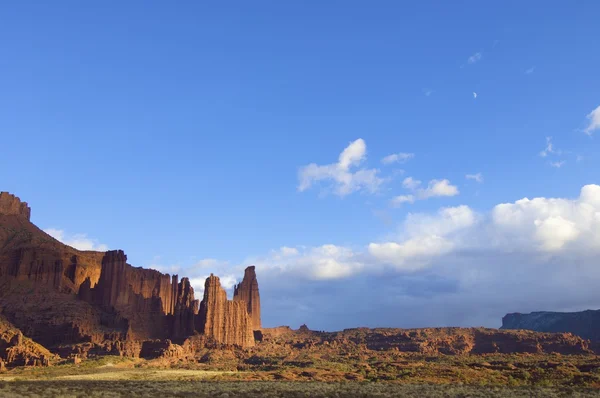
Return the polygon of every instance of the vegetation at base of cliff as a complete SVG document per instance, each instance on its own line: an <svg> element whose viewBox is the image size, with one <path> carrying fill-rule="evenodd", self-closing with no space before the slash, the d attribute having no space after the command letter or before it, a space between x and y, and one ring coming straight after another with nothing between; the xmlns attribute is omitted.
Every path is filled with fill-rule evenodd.
<svg viewBox="0 0 600 398"><path fill-rule="evenodd" d="M523 387L508 387L414 384L407 385L388 383L331 383L315 382L311 383L293 382L238 382L156 381L36 381L32 382L0 382L0 397L54 397L58 396L81 397L214 397L226 398L243 396L252 398L299 397L394 397L511 397L598 397L597 391L592 390L567 388Z"/></svg>
<svg viewBox="0 0 600 398"><path fill-rule="evenodd" d="M262 381L293 382L297 381L326 382L352 382L359 383L382 382L397 384L438 384L449 385L575 388L587 387L600 389L600 358L594 355L576 356L516 354L501 354L454 356L429 356L417 354L391 354L387 352L371 352L366 356L345 358L333 357L299 357L294 361L274 357L271 361L264 362L262 358L251 357L247 359L236 358L233 352L216 351L213 357L204 355L199 361L180 361L132 359L108 356L85 360L79 364L64 363L48 367L19 367L0 373L0 381L43 381L47 380L96 381L125 381L129 380L150 381Z"/></svg>

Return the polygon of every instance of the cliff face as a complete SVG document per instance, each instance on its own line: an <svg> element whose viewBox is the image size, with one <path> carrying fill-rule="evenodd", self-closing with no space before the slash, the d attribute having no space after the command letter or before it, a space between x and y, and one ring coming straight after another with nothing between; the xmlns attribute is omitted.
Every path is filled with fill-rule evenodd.
<svg viewBox="0 0 600 398"><path fill-rule="evenodd" d="M157 271L135 268L126 263L127 257L122 250L106 252L102 261L102 271L97 285L93 287L89 278L81 285L78 294L79 298L93 304L99 305L108 310L115 309L122 316L130 320L130 338L142 339L153 338L184 338L194 333L194 316L198 310L198 301L194 299L194 292L187 278L178 283L178 276L164 275Z"/></svg>
<svg viewBox="0 0 600 398"><path fill-rule="evenodd" d="M31 211L27 203L22 201L17 197L7 192L0 192L0 214L13 215L19 216L25 218L26 220L30 220Z"/></svg>
<svg viewBox="0 0 600 398"><path fill-rule="evenodd" d="M553 312L533 312L528 314L514 313L508 314L503 317L501 329L522 329L543 332L570 332L583 338L598 342L600 339L600 310L587 310L587 311L567 313Z"/></svg>
<svg viewBox="0 0 600 398"><path fill-rule="evenodd" d="M200 304L197 327L198 331L213 339L218 343L229 345L235 345L243 347L249 347L254 346L254 339L252 322L247 310L246 302L227 300L226 292L221 286L219 278L211 274L206 280L203 300Z"/></svg>
<svg viewBox="0 0 600 398"><path fill-rule="evenodd" d="M250 266L245 269L245 273L242 282L235 286L233 298L234 301L244 301L247 307L247 311L250 316L252 323L253 330L258 330L262 327L261 323L260 308L260 298L258 284L254 266Z"/></svg>

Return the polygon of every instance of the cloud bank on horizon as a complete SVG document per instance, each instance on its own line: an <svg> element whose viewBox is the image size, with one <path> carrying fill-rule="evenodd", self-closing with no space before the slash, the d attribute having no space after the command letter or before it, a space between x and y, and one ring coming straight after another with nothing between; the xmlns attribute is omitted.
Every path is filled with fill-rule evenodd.
<svg viewBox="0 0 600 398"><path fill-rule="evenodd" d="M442 206L435 212L409 212L401 223L383 238L356 245L337 245L327 242L317 246L284 246L261 255L250 256L241 264L232 264L224 260L204 259L190 267L151 265L162 272L178 271L189 277L198 295L202 294L205 278L212 272L220 276L223 286L230 291L242 275L245 265L255 264L259 275L266 323L272 326L290 317L289 324L302 323L308 319L322 330L355 326L356 319L366 326L394 326L475 325L498 326L503 313L518 311L578 309L599 306L600 300L594 293L600 278L597 261L600 250L600 185L587 184L576 197L519 199L513 202L499 203L486 211L477 211L467 205ZM395 177L365 166L367 147L364 139L356 139L339 154L337 162L324 165L310 164L301 168L298 175L298 191L302 193L319 183L322 190L334 193L342 198L356 192L373 195L380 194L384 186L393 182ZM391 190L405 190L404 194L393 196L389 201L391 209L421 200L458 196L461 191L446 178L433 178L425 185L412 177L406 177ZM68 236L62 230L48 229L47 233L81 250L105 250L106 246L83 235ZM539 156L556 156L561 154L547 137L546 146ZM415 154L392 157L388 164L410 160ZM482 173L466 174L465 179L483 183ZM397 319L381 316L382 312L409 315ZM376 317L370 307L380 308Z"/></svg>

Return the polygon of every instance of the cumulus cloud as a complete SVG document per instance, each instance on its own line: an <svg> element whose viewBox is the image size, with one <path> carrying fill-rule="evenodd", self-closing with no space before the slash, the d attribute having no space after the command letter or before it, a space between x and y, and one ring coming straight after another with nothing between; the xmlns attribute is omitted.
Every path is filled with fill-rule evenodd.
<svg viewBox="0 0 600 398"><path fill-rule="evenodd" d="M467 174L466 173L465 178L469 180L473 180L477 182L478 183L483 183L484 180L481 172L474 174Z"/></svg>
<svg viewBox="0 0 600 398"><path fill-rule="evenodd" d="M575 244L580 249L600 249L600 185L588 185L583 187L578 199L544 198L522 199L510 204L499 204L492 210L492 217L493 225L496 229L496 242L502 241L505 246L522 248L529 247L534 247L538 250L550 252L567 247L571 244Z"/></svg>
<svg viewBox="0 0 600 398"><path fill-rule="evenodd" d="M481 52L477 52L468 58L467 62L470 64L473 64L479 62L482 58L482 54Z"/></svg>
<svg viewBox="0 0 600 398"><path fill-rule="evenodd" d="M507 312L541 310L568 310L600 307L600 294L597 289L600 278L597 260L600 254L600 185L585 185L575 198L526 198L498 204L487 211L477 212L468 206L445 207L431 213L409 213L397 229L387 235L362 246L354 246L327 244L313 247L285 246L260 256L247 258L244 264L255 264L260 282L263 323L269 326L288 324L296 327L305 322L313 328L333 330L346 327L371 326L419 327L428 326L499 326L503 315ZM242 277L243 266L230 266L218 271L202 269L202 277L210 272L221 275Z"/></svg>
<svg viewBox="0 0 600 398"><path fill-rule="evenodd" d="M433 197L454 196L459 194L459 191L457 187L451 184L449 180L445 179L441 180L434 180L429 181L427 188L418 190L418 194L420 199L425 199Z"/></svg>
<svg viewBox="0 0 600 398"><path fill-rule="evenodd" d="M359 138L347 146L339 156L337 163L323 165L319 165L312 163L300 169L298 175L299 182L298 191L302 192L310 188L316 183L322 181L329 181L333 184L332 188L335 194L343 197L356 191L364 191L372 193L376 192L385 180L378 175L379 171L375 169L360 168L353 172L366 158L366 144L364 140Z"/></svg>
<svg viewBox="0 0 600 398"><path fill-rule="evenodd" d="M344 278L362 270L365 262L360 259L361 255L354 252L351 248L347 247L330 244L326 244L321 246L306 248L308 247L293 248L283 247L278 250L273 251L266 256L249 259L248 261L263 269L272 270L276 270L282 272L288 272L297 276L314 280L323 280Z"/></svg>
<svg viewBox="0 0 600 398"><path fill-rule="evenodd" d="M407 176L402 183L403 187L409 190L413 191L413 195L404 195L398 196L392 199L392 204L412 203L416 200L422 200L434 197L454 196L459 194L459 190L456 186L451 184L449 180L445 179L440 180L434 179L429 181L428 186L424 188L421 187L421 181Z"/></svg>
<svg viewBox="0 0 600 398"><path fill-rule="evenodd" d="M108 246L104 244L99 243L96 239L90 238L86 234L82 233L74 234L67 234L64 230L53 228L48 228L43 231L61 242L78 250L87 251L108 251Z"/></svg>
<svg viewBox="0 0 600 398"><path fill-rule="evenodd" d="M590 135L592 135L594 131L596 131L600 129L600 106L597 107L586 116L589 121L587 126L584 130L585 134L592 136Z"/></svg>
<svg viewBox="0 0 600 398"><path fill-rule="evenodd" d="M387 165L395 163L404 163L413 158L415 154L411 153L407 153L401 152L399 153L391 154L385 157L381 160L382 163Z"/></svg>
<svg viewBox="0 0 600 398"><path fill-rule="evenodd" d="M408 270L415 270L427 266L432 258L450 252L458 242L450 238L456 233L475 224L476 214L467 206L454 207L443 208L434 216L419 214L409 214L403 226L400 239L396 241L369 244L368 249L370 254L383 263L394 265L397 269Z"/></svg>

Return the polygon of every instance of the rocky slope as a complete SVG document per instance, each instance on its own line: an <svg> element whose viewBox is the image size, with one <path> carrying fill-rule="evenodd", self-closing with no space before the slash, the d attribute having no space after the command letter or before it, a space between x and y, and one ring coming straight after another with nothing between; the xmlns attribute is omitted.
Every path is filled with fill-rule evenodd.
<svg viewBox="0 0 600 398"><path fill-rule="evenodd" d="M8 366L46 366L50 364L50 361L56 359L56 356L51 353L46 349L23 335L23 333L8 321L4 316L0 315L0 371Z"/></svg>
<svg viewBox="0 0 600 398"><path fill-rule="evenodd" d="M600 310L587 310L580 312L563 313L559 312L533 312L528 314L514 313L508 314L503 317L501 329L520 329L544 332L568 332L596 342L600 342Z"/></svg>

